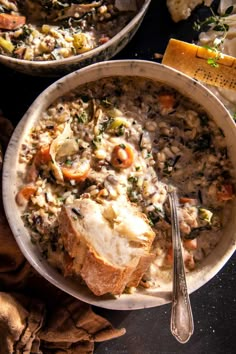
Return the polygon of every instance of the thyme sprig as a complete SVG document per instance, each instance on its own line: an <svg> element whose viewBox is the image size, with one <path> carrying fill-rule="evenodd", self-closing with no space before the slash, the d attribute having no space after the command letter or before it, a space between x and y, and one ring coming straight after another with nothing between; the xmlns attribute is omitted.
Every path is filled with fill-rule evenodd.
<svg viewBox="0 0 236 354"><path fill-rule="evenodd" d="M210 8L211 14L213 15L208 17L202 21L198 20L194 22L193 27L194 30L199 31L203 30L204 27L208 27L210 26L212 30L219 32L228 32L229 28L229 26L226 22L225 24L225 18L229 16L233 12L234 6L231 6L227 8L224 14L220 15L215 14L212 8Z"/></svg>
<svg viewBox="0 0 236 354"><path fill-rule="evenodd" d="M212 46L207 45L203 46L205 48L214 53L214 56L210 57L207 59L207 63L213 67L217 67L219 66L218 62L219 60L222 56L220 49L226 37L229 30L229 25L225 22L225 18L227 17L233 12L234 6L229 6L226 10L224 14L220 15L215 14L212 8L210 8L212 14L213 15L206 18L206 19L202 21L198 20L194 22L193 27L193 29L199 32L200 31L204 30L204 28L211 28L213 31L220 32L220 33L219 37L214 40Z"/></svg>
<svg viewBox="0 0 236 354"><path fill-rule="evenodd" d="M222 57L223 56L220 50L220 46L223 42L222 40L218 41L214 40L213 46L204 45L203 48L205 48L209 51L214 53L215 54L214 57L210 57L207 59L207 63L211 66L216 68L217 67L219 66L218 62Z"/></svg>

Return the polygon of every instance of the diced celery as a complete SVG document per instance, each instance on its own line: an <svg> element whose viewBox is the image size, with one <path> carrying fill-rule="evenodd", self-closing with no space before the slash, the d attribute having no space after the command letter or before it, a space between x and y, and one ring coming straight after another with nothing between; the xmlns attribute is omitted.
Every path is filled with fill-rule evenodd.
<svg viewBox="0 0 236 354"><path fill-rule="evenodd" d="M199 208L199 217L204 220L210 224L211 222L211 221L213 214L212 212L208 210L203 208Z"/></svg>
<svg viewBox="0 0 236 354"><path fill-rule="evenodd" d="M44 34L48 34L50 31L51 27L49 25L45 24L43 25L42 26L42 31Z"/></svg>
<svg viewBox="0 0 236 354"><path fill-rule="evenodd" d="M0 36L0 46L6 51L10 53L12 53L15 47L14 46L11 41L7 40Z"/></svg>
<svg viewBox="0 0 236 354"><path fill-rule="evenodd" d="M122 112L118 109L117 108L113 108L111 109L110 109L106 112L108 113L110 117L115 118L120 117L122 116Z"/></svg>
<svg viewBox="0 0 236 354"><path fill-rule="evenodd" d="M25 51L24 58L26 60L33 60L34 56L34 54L33 49L28 47L28 49L27 47Z"/></svg>
<svg viewBox="0 0 236 354"><path fill-rule="evenodd" d="M82 53L91 49L88 44L88 41L86 35L83 33L77 33L73 36L74 38L73 43L78 53Z"/></svg>
<svg viewBox="0 0 236 354"><path fill-rule="evenodd" d="M115 118L111 123L109 127L109 129L115 129L120 127L121 126L127 126L127 121L125 119L121 118Z"/></svg>

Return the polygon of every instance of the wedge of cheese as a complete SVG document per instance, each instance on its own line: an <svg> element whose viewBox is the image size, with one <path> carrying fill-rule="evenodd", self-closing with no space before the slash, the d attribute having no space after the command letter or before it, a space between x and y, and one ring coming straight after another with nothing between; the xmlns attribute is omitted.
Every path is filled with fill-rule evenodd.
<svg viewBox="0 0 236 354"><path fill-rule="evenodd" d="M69 257L69 261L65 268L70 269L71 274L75 274L80 275L94 294L99 296L108 293L116 295L121 294L127 285L137 287L144 273L147 269L153 259L153 255L149 252L155 235L145 215L138 210L136 206L123 199L114 201L107 202L103 205L89 199L78 199L71 205L63 207L59 219L59 231L66 251Z"/></svg>
<svg viewBox="0 0 236 354"><path fill-rule="evenodd" d="M162 64L172 67L192 77L193 78L213 86L225 88L232 90L236 90L236 78L235 74L236 66L236 58L199 46L187 43L179 40L171 39L168 44L162 60Z"/></svg>

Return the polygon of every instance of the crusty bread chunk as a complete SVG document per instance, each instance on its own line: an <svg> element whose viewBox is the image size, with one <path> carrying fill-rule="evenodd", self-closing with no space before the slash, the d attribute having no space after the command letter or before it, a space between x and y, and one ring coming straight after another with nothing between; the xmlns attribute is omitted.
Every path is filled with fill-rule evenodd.
<svg viewBox="0 0 236 354"><path fill-rule="evenodd" d="M155 235L148 222L145 215L139 211L135 205L122 198L122 199L101 204L89 199L78 199L72 205L68 205L63 207L59 217L59 232L61 236L64 247L70 258L70 262L69 267L71 274L76 274L81 276L87 285L94 294L99 296L108 293L118 295L122 293L126 286L133 286L137 287L143 275L151 263L153 256L150 252L151 245Z"/></svg>
<svg viewBox="0 0 236 354"><path fill-rule="evenodd" d="M187 19L191 14L192 10L193 10L199 5L203 3L207 6L210 6L213 0L167 0L167 6L172 18L174 22L179 22L179 21Z"/></svg>

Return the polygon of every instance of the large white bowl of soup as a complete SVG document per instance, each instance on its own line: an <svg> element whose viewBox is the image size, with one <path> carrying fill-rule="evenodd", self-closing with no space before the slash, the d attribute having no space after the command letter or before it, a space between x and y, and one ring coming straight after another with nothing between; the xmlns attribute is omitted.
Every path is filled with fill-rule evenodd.
<svg viewBox="0 0 236 354"><path fill-rule="evenodd" d="M6 0L0 3L0 63L4 64L17 71L27 74L38 76L60 76L87 65L112 58L116 54L129 42L139 27L152 0L121 0L75 1L69 0L65 1L51 0L46 1L42 0L10 1Z"/></svg>
<svg viewBox="0 0 236 354"><path fill-rule="evenodd" d="M204 285L223 267L235 250L236 229L235 204L236 131L234 122L220 101L201 84L177 71L160 64L144 61L129 60L125 61L111 61L92 65L68 75L52 84L39 96L28 110L16 128L9 144L5 157L3 172L3 198L6 214L13 233L22 252L34 268L51 283L75 297L91 304L110 309L138 309L162 305L171 301L173 259L170 214L167 195L172 189L176 190L179 202L178 211L185 269L190 293Z"/></svg>

